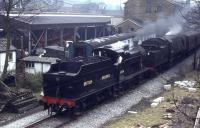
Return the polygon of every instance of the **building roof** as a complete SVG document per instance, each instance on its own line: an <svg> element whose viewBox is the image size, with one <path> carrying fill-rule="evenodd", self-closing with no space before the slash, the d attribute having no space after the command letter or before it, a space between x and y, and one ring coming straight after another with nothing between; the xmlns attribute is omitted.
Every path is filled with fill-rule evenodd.
<svg viewBox="0 0 200 128"><path fill-rule="evenodd" d="M60 59L56 58L50 57L45 57L33 56L29 56L24 58L21 60L28 62L33 62L46 63L51 63L49 64L54 63L58 60Z"/></svg>
<svg viewBox="0 0 200 128"><path fill-rule="evenodd" d="M49 46L45 47L45 49L49 49L58 51L62 51L63 52L64 51L64 47L58 46Z"/></svg>
<svg viewBox="0 0 200 128"><path fill-rule="evenodd" d="M78 23L76 24L85 23L103 23L110 22L110 18L112 17L108 16L104 16L90 15L72 15L50 14L44 14L34 15L36 16L28 14L26 15L22 15L22 17L27 18L31 17L32 16L34 17L27 23L36 25L51 24L69 24ZM26 21L25 21L22 19L23 22L28 22Z"/></svg>
<svg viewBox="0 0 200 128"><path fill-rule="evenodd" d="M142 27L142 24L139 22L135 20L129 19L127 19L121 22L117 25L115 26L119 26L127 22L130 22L140 27Z"/></svg>
<svg viewBox="0 0 200 128"><path fill-rule="evenodd" d="M173 5L180 6L178 7L183 7L184 4L186 4L180 1L174 0L165 0L168 2Z"/></svg>
<svg viewBox="0 0 200 128"><path fill-rule="evenodd" d="M6 47L7 41L6 39L0 39L0 52L5 52L6 51ZM10 51L12 51L16 50L16 49L12 44L10 47Z"/></svg>
<svg viewBox="0 0 200 128"><path fill-rule="evenodd" d="M111 22L111 16L92 15L75 15L57 14L23 14L19 17L15 18L13 22L15 23L17 27L22 28L34 29L53 28L64 28L76 26L96 25L101 24L107 24ZM15 17L19 15L17 14L10 14L11 17ZM2 14L0 17L0 21L2 21L3 23L2 16L3 18Z"/></svg>

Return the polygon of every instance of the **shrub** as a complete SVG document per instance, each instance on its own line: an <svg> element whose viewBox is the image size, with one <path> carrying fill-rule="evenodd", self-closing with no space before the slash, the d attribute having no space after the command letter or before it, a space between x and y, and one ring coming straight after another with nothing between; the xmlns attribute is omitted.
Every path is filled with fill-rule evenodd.
<svg viewBox="0 0 200 128"><path fill-rule="evenodd" d="M25 77L25 79L23 85L24 88L30 89L35 92L38 92L42 90L42 74L41 73L35 74L27 74L26 72Z"/></svg>

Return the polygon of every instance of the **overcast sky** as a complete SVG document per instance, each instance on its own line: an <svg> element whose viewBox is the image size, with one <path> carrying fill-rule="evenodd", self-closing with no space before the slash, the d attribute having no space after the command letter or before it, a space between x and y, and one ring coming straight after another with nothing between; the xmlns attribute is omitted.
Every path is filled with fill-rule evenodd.
<svg viewBox="0 0 200 128"><path fill-rule="evenodd" d="M80 3L91 2L95 2L100 3L98 2L103 2L107 4L107 8L112 9L117 9L115 8L119 9L120 5L120 2L123 7L123 3L127 1L128 0L65 0L66 2L73 3Z"/></svg>
<svg viewBox="0 0 200 128"><path fill-rule="evenodd" d="M82 3L91 2L95 2L100 3L98 2L103 2L107 4L107 9L119 9L120 8L120 4L121 4L122 8L124 4L122 3L124 3L128 0L65 0L66 2L73 3ZM186 1L184 0L175 0L178 1Z"/></svg>

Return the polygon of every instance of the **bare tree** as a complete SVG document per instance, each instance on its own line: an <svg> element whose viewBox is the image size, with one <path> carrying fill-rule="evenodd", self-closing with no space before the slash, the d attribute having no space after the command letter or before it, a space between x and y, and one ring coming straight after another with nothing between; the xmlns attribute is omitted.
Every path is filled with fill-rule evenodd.
<svg viewBox="0 0 200 128"><path fill-rule="evenodd" d="M6 54L4 66L3 71L1 75L0 82L0 86L1 90L10 94L11 90L10 92L9 87L3 83L3 81L6 77L7 76L8 60L9 55L10 51L11 41L11 30L12 32L11 27L12 29L11 24L11 19L10 15L13 10L14 10L17 5L21 4L22 1L20 0L1 0L0 3L1 3L0 10L1 12L0 13L3 19L4 26L4 30L6 33L6 37L7 41L6 46Z"/></svg>
<svg viewBox="0 0 200 128"><path fill-rule="evenodd" d="M193 6L191 10L190 10L186 16L184 16L184 17L189 24L191 27L192 25L192 28L196 29L200 29L200 1L198 0L192 0L190 1L194 4L190 5Z"/></svg>
<svg viewBox="0 0 200 128"><path fill-rule="evenodd" d="M12 32L15 31L15 26L13 21L19 20L21 18L25 18L21 15L23 15L23 13L33 13L37 15L43 11L48 11L49 7L54 5L56 3L57 6L58 4L58 0L54 1L56 2L49 3L49 0L0 0L0 17L2 18L3 24L3 28L6 34L7 43L6 44L6 53L5 62L4 66L3 71L0 78L0 91L7 92L8 94L12 94L12 92L9 87L5 84L4 85L3 80L7 77L8 71L8 69L7 71L9 65L8 61L10 52L10 48L12 41ZM29 17L27 18L32 18L33 17ZM12 15L15 14L15 16ZM27 20L29 19L25 19ZM50 5L51 4L53 5ZM30 22L30 19L29 20Z"/></svg>

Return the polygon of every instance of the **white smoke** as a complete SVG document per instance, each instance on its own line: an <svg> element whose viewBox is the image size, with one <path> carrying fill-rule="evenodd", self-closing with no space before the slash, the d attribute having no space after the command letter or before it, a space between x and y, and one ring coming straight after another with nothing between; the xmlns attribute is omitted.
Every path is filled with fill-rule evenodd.
<svg viewBox="0 0 200 128"><path fill-rule="evenodd" d="M154 22L146 22L145 25L143 25L142 29L141 29L136 32L137 34L136 38L140 39L144 37L148 37L148 36L153 34L157 36L162 36L166 34L167 35L177 34L183 31L184 29L185 24L187 23L185 19L184 20L184 15L188 13L191 9L190 7L185 7L181 10L179 10L174 14L172 15L167 17L161 13L158 17L160 17Z"/></svg>
<svg viewBox="0 0 200 128"><path fill-rule="evenodd" d="M180 24L175 24L169 28L169 31L164 35L176 35L181 32L182 32L183 28Z"/></svg>

